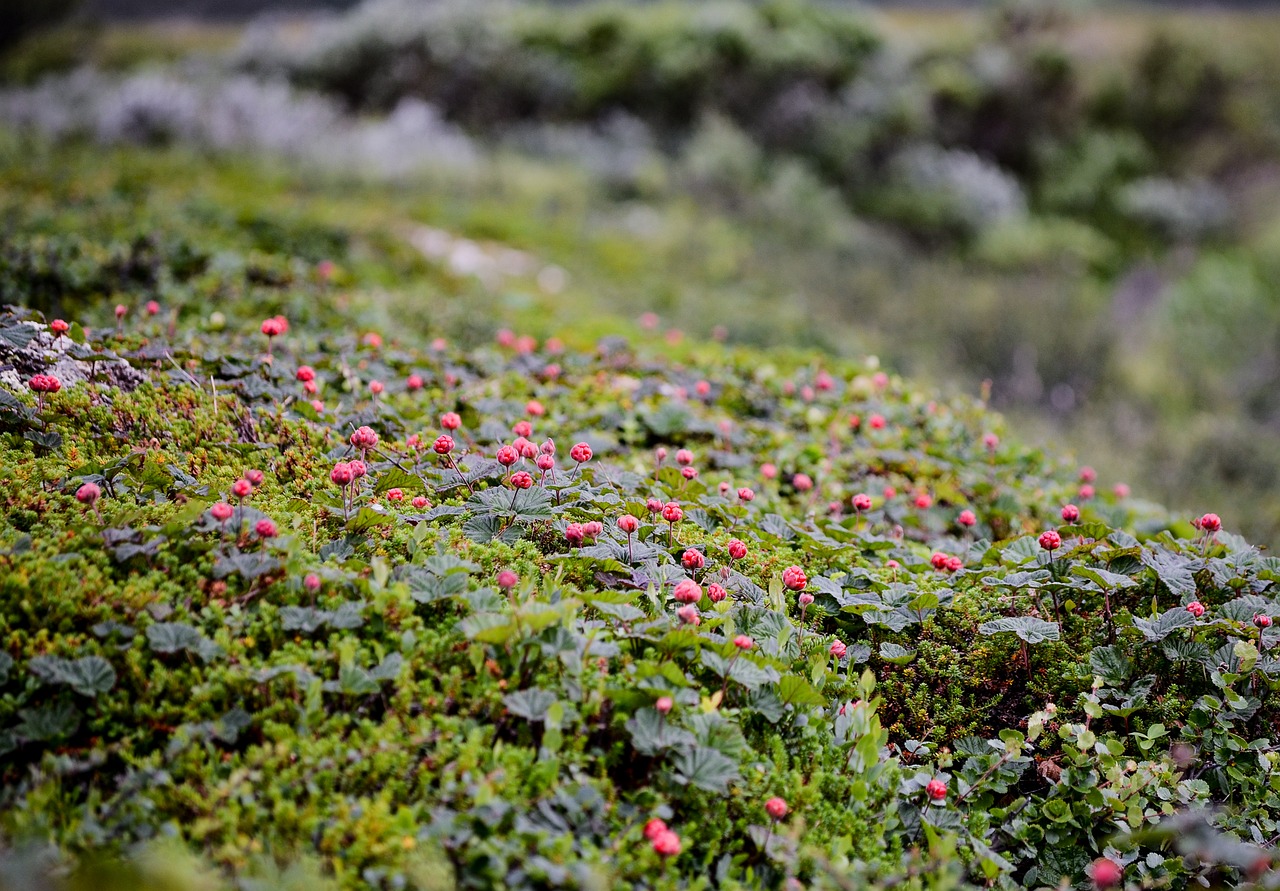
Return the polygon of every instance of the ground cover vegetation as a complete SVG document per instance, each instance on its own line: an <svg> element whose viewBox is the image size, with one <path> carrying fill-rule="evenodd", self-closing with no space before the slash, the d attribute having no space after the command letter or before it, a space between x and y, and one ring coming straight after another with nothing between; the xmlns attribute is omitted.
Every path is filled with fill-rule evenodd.
<svg viewBox="0 0 1280 891"><path fill-rule="evenodd" d="M132 869L172 879L176 843L246 882L330 881L341 887L727 887L1090 883L1181 886L1194 881L1270 884L1280 778L1274 763L1276 564L1205 513L1193 522L1093 487L1094 475L1015 443L980 402L935 399L864 363L697 343L674 347L645 332L580 348L500 330L491 344L461 351L446 340L343 325L365 299L336 285L339 266L280 252L186 276L169 257L151 268L187 284L187 303L144 302L150 283L117 285L137 298L59 318L14 306L0 322L4 366L3 447L3 820L11 876L85 875L102 851L135 851Z"/></svg>
<svg viewBox="0 0 1280 891"><path fill-rule="evenodd" d="M1256 271L1258 286L1205 302L1183 278L1175 343L1188 359L1159 384L1230 388L1266 367L1241 355L1266 333L1266 221L1240 226L1174 238L1115 209L1048 210L1039 194L1056 183L1035 153L1098 135L1092 99L1018 161L906 116L907 141L853 164L879 173L843 182L814 142L776 145L760 113L776 83L810 95L828 124L870 83L947 84L999 70L1055 74L1037 20L1005 19L1012 70L948 50L864 81L893 58L861 19L801 6L667 8L656 18L592 6L492 19L433 6L409 28L404 5L375 4L306 44L240 50L251 77L177 71L79 75L4 95L0 155L0 479L0 888L644 888L1277 887L1278 561L1253 545L1216 498L1217 470L1179 495L1196 509L1167 510L1058 450L1025 445L977 384L942 393L882 368L869 346L906 365L896 334L962 328L961 343L1002 343L978 328L1023 313L1022 333L1073 351L1081 374L1112 367L1108 325L1046 316L1045 280L1067 305L1139 256ZM1213 123L1199 150L1163 129L1194 90L1170 89L1111 118L1149 160L1097 187L1109 196L1143 176L1190 177L1161 194L1244 209L1209 149L1227 132L1265 157L1266 117ZM1145 55L1155 80L1218 71L1237 116L1258 87L1169 51ZM926 208L977 180L978 207L1024 207L1003 224ZM830 302L851 262L895 301L865 300L857 317ZM1028 233L1057 233L1012 274L991 244ZM497 66L472 73L486 111L448 103L463 58ZM1102 250L1057 279L1064 231ZM938 317L942 280L991 298ZM1209 403L1189 394L1169 416L1186 419ZM1144 334L1124 354L1160 355ZM441 61L447 36L475 41ZM503 56L522 77L495 81ZM257 80L269 68L298 86Z"/></svg>

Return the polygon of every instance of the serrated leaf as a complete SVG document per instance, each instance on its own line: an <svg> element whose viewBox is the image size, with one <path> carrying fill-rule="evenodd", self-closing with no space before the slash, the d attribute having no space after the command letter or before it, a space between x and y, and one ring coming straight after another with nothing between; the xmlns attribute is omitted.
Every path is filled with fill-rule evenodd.
<svg viewBox="0 0 1280 891"><path fill-rule="evenodd" d="M1197 622L1194 615L1187 611L1185 607L1179 606L1166 611L1155 619L1148 619L1140 617L1134 617L1134 626L1140 630L1149 642L1159 642L1179 628L1192 626Z"/></svg>
<svg viewBox="0 0 1280 891"><path fill-rule="evenodd" d="M1059 640L1061 630L1057 624L1036 618L1025 617L1007 617L985 623L979 626L979 632L985 636L991 636L1002 633L1013 633L1029 644L1035 644L1048 640Z"/></svg>
<svg viewBox="0 0 1280 891"><path fill-rule="evenodd" d="M885 642L880 645L879 651L880 657L893 664L904 665L909 663L916 657L916 652L895 643L889 642Z"/></svg>
<svg viewBox="0 0 1280 891"><path fill-rule="evenodd" d="M694 746L693 748L682 752L676 757L674 767L674 778L680 785L690 785L715 794L726 793L730 784L740 779L739 769L736 763L717 750L706 746Z"/></svg>
<svg viewBox="0 0 1280 891"><path fill-rule="evenodd" d="M545 720L549 709L557 700L556 694L548 690L535 687L505 695L503 702L509 712L530 721L541 722Z"/></svg>
<svg viewBox="0 0 1280 891"><path fill-rule="evenodd" d="M645 707L637 710L633 717L626 722L626 729L630 732L633 747L641 754L653 756L667 749L694 746L696 742L694 735L688 731L675 726L654 708Z"/></svg>
<svg viewBox="0 0 1280 891"><path fill-rule="evenodd" d="M777 694L783 703L800 708L822 706L826 705L826 699L804 678L797 675L786 675L777 684Z"/></svg>
<svg viewBox="0 0 1280 891"><path fill-rule="evenodd" d="M1192 561L1185 557L1162 550L1148 551L1144 550L1140 557L1142 564L1153 570L1174 596L1180 598L1193 597L1196 593L1196 585L1192 569Z"/></svg>

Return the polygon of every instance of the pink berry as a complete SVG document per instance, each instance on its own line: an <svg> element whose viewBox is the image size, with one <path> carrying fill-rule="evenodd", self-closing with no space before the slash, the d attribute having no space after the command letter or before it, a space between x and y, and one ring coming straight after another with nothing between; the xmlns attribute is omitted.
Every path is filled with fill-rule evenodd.
<svg viewBox="0 0 1280 891"><path fill-rule="evenodd" d="M1122 867L1110 859L1103 857L1094 861L1090 868L1091 877L1096 888L1101 889L1110 888L1117 885L1122 881L1123 873Z"/></svg>
<svg viewBox="0 0 1280 891"><path fill-rule="evenodd" d="M1203 616L1206 610L1203 604L1198 601L1192 601L1186 605L1185 609L1195 617L1199 618Z"/></svg>
<svg viewBox="0 0 1280 891"><path fill-rule="evenodd" d="M505 590L515 587L519 582L518 576L512 570L504 570L498 573L496 580L499 587Z"/></svg>
<svg viewBox="0 0 1280 891"><path fill-rule="evenodd" d="M677 616L683 624L700 625L700 615L695 605L689 604L676 609Z"/></svg>
<svg viewBox="0 0 1280 891"><path fill-rule="evenodd" d="M690 465L693 463L694 459L693 453L687 449L681 449L677 451L675 458L678 464L684 466Z"/></svg>
<svg viewBox="0 0 1280 891"><path fill-rule="evenodd" d="M566 539L571 546L580 546L583 542L585 538L585 533L582 524L574 523L568 523L565 529L565 535Z"/></svg>
<svg viewBox="0 0 1280 891"><path fill-rule="evenodd" d="M368 450L376 447L379 441L379 436L373 429L366 425L359 428L351 434L350 441L352 445L361 450Z"/></svg>
<svg viewBox="0 0 1280 891"><path fill-rule="evenodd" d="M255 531L259 537L266 538L271 538L276 536L278 532L275 522L268 518L263 518L256 523L255 527Z"/></svg>
<svg viewBox="0 0 1280 891"><path fill-rule="evenodd" d="M1071 524L1078 522L1080 515L1079 508L1073 504L1065 504L1061 510L1061 515L1064 522Z"/></svg>
<svg viewBox="0 0 1280 891"><path fill-rule="evenodd" d="M732 487L728 481L721 481L718 486L720 497L727 497Z"/></svg>
<svg viewBox="0 0 1280 891"><path fill-rule="evenodd" d="M869 419L869 426L873 429L877 430L882 429L886 426L886 420L881 414L872 414Z"/></svg>
<svg viewBox="0 0 1280 891"><path fill-rule="evenodd" d="M84 504L92 505L101 497L101 489L97 484L90 482L85 482L76 491L75 496L78 501Z"/></svg>
<svg viewBox="0 0 1280 891"><path fill-rule="evenodd" d="M324 409L323 401L318 400L312 400L310 404L314 411L318 413L323 413Z"/></svg>
<svg viewBox="0 0 1280 891"><path fill-rule="evenodd" d="M799 595L798 602L802 607L806 607L814 602L814 596L808 592L804 592Z"/></svg>
<svg viewBox="0 0 1280 891"><path fill-rule="evenodd" d="M679 504L675 502L667 502L662 509L662 514L664 519L673 524L679 522L683 519L683 511Z"/></svg>
<svg viewBox="0 0 1280 891"><path fill-rule="evenodd" d="M993 452L998 448L1000 441L999 437L993 433L988 433L983 436L983 444L987 450Z"/></svg>
<svg viewBox="0 0 1280 891"><path fill-rule="evenodd" d="M771 818L775 820L779 820L786 816L788 809L787 803L781 797L774 797L767 800L764 806L766 811Z"/></svg>
<svg viewBox="0 0 1280 891"><path fill-rule="evenodd" d="M730 540L727 545L727 550L732 559L738 560L743 559L747 554L748 549L745 543L740 540L735 538Z"/></svg>
<svg viewBox="0 0 1280 891"><path fill-rule="evenodd" d="M362 460L352 460L349 464L353 480L363 478L367 473L367 466Z"/></svg>
<svg viewBox="0 0 1280 891"><path fill-rule="evenodd" d="M531 400L526 403L525 409L526 413L532 416L539 417L545 414L545 408L538 400Z"/></svg>
<svg viewBox="0 0 1280 891"><path fill-rule="evenodd" d="M454 441L449 435L443 434L436 439L433 444L433 449L437 454L446 455L453 451L455 446Z"/></svg>
<svg viewBox="0 0 1280 891"><path fill-rule="evenodd" d="M663 696L658 699L655 704L655 709L660 713L664 715L669 713L675 704L672 698L668 696Z"/></svg>
<svg viewBox="0 0 1280 891"><path fill-rule="evenodd" d="M267 319L262 322L260 327L261 333L265 335L269 338L279 336L283 334L285 329L281 322L280 318L276 317Z"/></svg>
<svg viewBox="0 0 1280 891"><path fill-rule="evenodd" d="M345 462L337 462L331 470L330 478L333 483L340 486L344 486L350 483L354 478L349 464Z"/></svg>
<svg viewBox="0 0 1280 891"><path fill-rule="evenodd" d="M935 778L930 780L926 787L926 791L929 798L936 802L945 799L947 792L947 784L940 779Z"/></svg>
<svg viewBox="0 0 1280 891"><path fill-rule="evenodd" d="M919 493L915 498L914 505L920 509L927 509L931 506L933 501L931 496L926 493Z"/></svg>
<svg viewBox="0 0 1280 891"><path fill-rule="evenodd" d="M1117 499L1121 499L1122 500L1128 498L1131 492L1130 487L1122 482L1116 484L1113 488L1113 493Z"/></svg>
<svg viewBox="0 0 1280 891"><path fill-rule="evenodd" d="M855 510L860 512L872 509L872 501L870 496L864 493L860 493L853 496L851 503Z"/></svg>
<svg viewBox="0 0 1280 891"><path fill-rule="evenodd" d="M1090 466L1084 466L1080 469L1079 478L1082 482L1089 483L1095 482L1097 478L1097 472Z"/></svg>
<svg viewBox="0 0 1280 891"><path fill-rule="evenodd" d="M117 304L114 310L117 320L122 319L128 311L126 306L123 304Z"/></svg>
<svg viewBox="0 0 1280 891"><path fill-rule="evenodd" d="M739 635L735 637L733 642L735 647L742 650L749 650L754 646L754 642L752 638L746 635Z"/></svg>
<svg viewBox="0 0 1280 891"><path fill-rule="evenodd" d="M1207 513L1199 518L1198 525L1204 531L1210 533L1215 533L1220 530L1222 525L1220 517L1216 514L1212 513Z"/></svg>
<svg viewBox="0 0 1280 891"><path fill-rule="evenodd" d="M655 852L664 858L671 857L678 855L681 850L681 845L679 837L672 831L664 829L652 839L652 846Z"/></svg>
<svg viewBox="0 0 1280 891"><path fill-rule="evenodd" d="M1255 615L1253 618L1253 623L1261 629L1269 628L1272 624L1272 619L1269 615L1260 613Z"/></svg>
<svg viewBox="0 0 1280 891"><path fill-rule="evenodd" d="M514 424L512 429L514 434L519 437L526 438L532 436L532 424L525 419Z"/></svg>
<svg viewBox="0 0 1280 891"><path fill-rule="evenodd" d="M830 654L837 659L843 659L845 656L847 651L847 647L841 640L836 640L830 645L829 650Z"/></svg>
<svg viewBox="0 0 1280 891"><path fill-rule="evenodd" d="M623 532L629 535L633 534L639 529L640 521L635 517L628 514L620 517L617 521L618 528Z"/></svg>
<svg viewBox="0 0 1280 891"><path fill-rule="evenodd" d="M528 489L533 486L534 480L531 474L526 471L519 471L512 475L510 481L512 486L517 489Z"/></svg>
<svg viewBox="0 0 1280 891"><path fill-rule="evenodd" d="M726 599L728 595L727 590L719 584L711 583L707 587L707 596L713 603L717 603Z"/></svg>
<svg viewBox="0 0 1280 891"><path fill-rule="evenodd" d="M792 480L792 484L797 491L804 492L811 490L813 487L813 481L806 473L796 473Z"/></svg>
<svg viewBox="0 0 1280 891"><path fill-rule="evenodd" d="M896 497L897 493L896 488L890 485L884 487L882 494L885 500L891 500Z"/></svg>
<svg viewBox="0 0 1280 891"><path fill-rule="evenodd" d="M309 590L314 592L320 588L322 583L318 575L312 573L306 575L304 579L304 586Z"/></svg>
<svg viewBox="0 0 1280 891"><path fill-rule="evenodd" d="M398 502L403 501L404 497L403 489L397 488L391 488L386 493L389 501Z"/></svg>
<svg viewBox="0 0 1280 891"><path fill-rule="evenodd" d="M1085 484L1080 486L1078 491L1079 499L1085 501L1093 499L1095 495L1095 487L1089 484Z"/></svg>
<svg viewBox="0 0 1280 891"><path fill-rule="evenodd" d="M551 470L555 465L555 460L551 455L543 453L538 455L535 461L536 466L541 470L545 472Z"/></svg>
<svg viewBox="0 0 1280 891"><path fill-rule="evenodd" d="M232 488L233 494L237 497L242 499L251 495L253 491L253 487L249 480L241 478L234 483Z"/></svg>
<svg viewBox="0 0 1280 891"><path fill-rule="evenodd" d="M217 502L210 509L211 515L220 522L224 522L233 516L234 509L230 504L223 502Z"/></svg>
<svg viewBox="0 0 1280 891"><path fill-rule="evenodd" d="M580 464L590 461L593 455L591 447L586 442L579 442L570 449L570 458L574 461Z"/></svg>
<svg viewBox="0 0 1280 891"><path fill-rule="evenodd" d="M429 504L429 500L424 496L420 495L414 497L411 503L414 508L418 510L422 510L427 508Z"/></svg>
<svg viewBox="0 0 1280 891"><path fill-rule="evenodd" d="M1039 543L1042 548L1049 551L1053 551L1061 546L1062 542L1061 536L1054 530L1047 530L1039 536Z"/></svg>
<svg viewBox="0 0 1280 891"><path fill-rule="evenodd" d="M316 374L314 368L308 365L299 366L295 374L296 378L299 382L311 382L315 380Z"/></svg>
<svg viewBox="0 0 1280 891"><path fill-rule="evenodd" d="M646 502L646 508L648 512L656 514L662 512L664 507L663 502L656 498L649 498Z"/></svg>
<svg viewBox="0 0 1280 891"><path fill-rule="evenodd" d="M786 587L792 590L799 591L804 589L807 583L807 576L801 567L793 565L784 570L782 576L783 582Z"/></svg>
<svg viewBox="0 0 1280 891"><path fill-rule="evenodd" d="M697 603L701 600L703 593L701 588L696 582L686 579L678 583L675 587L673 593L673 598L678 602L685 604Z"/></svg>
<svg viewBox="0 0 1280 891"><path fill-rule="evenodd" d="M424 380L420 375L414 374L410 374L406 381L406 386L409 391L416 391L422 389L424 385Z"/></svg>
<svg viewBox="0 0 1280 891"><path fill-rule="evenodd" d="M589 538L595 539L603 533L604 527L600 521L590 521L583 524L584 535Z"/></svg>
<svg viewBox="0 0 1280 891"><path fill-rule="evenodd" d="M461 427L461 418L456 412L445 412L440 419L440 425L443 429L451 431L456 430Z"/></svg>
<svg viewBox="0 0 1280 891"><path fill-rule="evenodd" d="M667 823L657 818L652 818L645 823L643 831L644 836L651 841L655 839L661 833L668 831Z"/></svg>
<svg viewBox="0 0 1280 891"><path fill-rule="evenodd" d="M265 478L263 471L259 469L250 469L245 472L244 477L255 487L262 485Z"/></svg>
<svg viewBox="0 0 1280 891"><path fill-rule="evenodd" d="M61 319L55 319L49 323L50 330L59 335L65 334L69 330L70 326L67 322Z"/></svg>
<svg viewBox="0 0 1280 891"><path fill-rule="evenodd" d="M934 552L930 559L931 565L936 569L941 570L945 568L948 557L949 556L941 552Z"/></svg>
<svg viewBox="0 0 1280 891"><path fill-rule="evenodd" d="M949 572L957 572L962 569L964 565L962 559L957 556L951 556L947 558L944 568Z"/></svg>
<svg viewBox="0 0 1280 891"><path fill-rule="evenodd" d="M498 449L496 456L497 461L504 466L509 467L515 464L520 458L518 450L513 446L507 445Z"/></svg>
<svg viewBox="0 0 1280 891"><path fill-rule="evenodd" d="M777 466L771 463L766 463L761 466L761 475L766 479L771 480L776 478L778 474Z"/></svg>
<svg viewBox="0 0 1280 891"><path fill-rule="evenodd" d="M754 500L755 494L751 488L747 487L742 487L738 489L737 494L739 499L744 502L750 502Z"/></svg>
<svg viewBox="0 0 1280 891"><path fill-rule="evenodd" d="M364 335L363 340L364 344L374 349L379 349L383 344L383 339L377 332L369 332Z"/></svg>
<svg viewBox="0 0 1280 891"><path fill-rule="evenodd" d="M961 525L967 527L971 527L975 525L977 521L976 515L970 510L963 510L957 518L957 522Z"/></svg>

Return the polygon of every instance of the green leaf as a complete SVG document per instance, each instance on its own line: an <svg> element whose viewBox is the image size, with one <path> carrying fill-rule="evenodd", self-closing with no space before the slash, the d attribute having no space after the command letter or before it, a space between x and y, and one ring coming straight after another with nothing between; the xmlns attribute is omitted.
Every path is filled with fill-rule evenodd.
<svg viewBox="0 0 1280 891"><path fill-rule="evenodd" d="M1196 618L1182 606L1178 606L1166 611L1154 620L1138 617L1134 617L1134 626L1140 630L1149 642L1159 642L1177 629L1191 626L1196 623Z"/></svg>
<svg viewBox="0 0 1280 891"><path fill-rule="evenodd" d="M681 752L676 758L674 768L674 778L680 785L689 785L716 794L725 794L730 784L740 779L739 769L736 763L717 750L706 746L696 746L691 749Z"/></svg>
<svg viewBox="0 0 1280 891"><path fill-rule="evenodd" d="M626 722L626 728L630 732L633 746L640 754L652 756L671 748L695 746L696 741L694 735L688 731L675 726L654 708L646 707L637 710L634 716Z"/></svg>
<svg viewBox="0 0 1280 891"><path fill-rule="evenodd" d="M1143 564L1154 571L1158 577L1166 586L1172 594L1179 598L1193 597L1197 590L1192 568L1192 561L1185 557L1163 550L1143 551L1140 558Z"/></svg>
<svg viewBox="0 0 1280 891"><path fill-rule="evenodd" d="M18 714L21 720L15 730L18 736L31 741L47 741L61 739L71 736L80 724L80 713L72 703L65 701L46 704L37 708L20 710Z"/></svg>
<svg viewBox="0 0 1280 891"><path fill-rule="evenodd" d="M826 699L805 679L797 675L786 675L778 682L777 693L783 703L799 707L816 707L826 705Z"/></svg>
<svg viewBox="0 0 1280 891"><path fill-rule="evenodd" d="M884 660L893 664L904 665L909 664L916 657L916 652L891 642L885 642L880 645L879 654Z"/></svg>
<svg viewBox="0 0 1280 891"><path fill-rule="evenodd" d="M558 700L554 692L535 687L505 695L503 702L510 713L534 722L540 722L545 721L549 708Z"/></svg>
<svg viewBox="0 0 1280 891"><path fill-rule="evenodd" d="M1058 624L1031 617L1006 617L979 625L979 632L985 636L991 636L1002 633L1013 633L1029 644L1035 644L1048 640L1059 640L1060 630Z"/></svg>
<svg viewBox="0 0 1280 891"><path fill-rule="evenodd" d="M116 681L116 674L108 660L98 656L89 656L71 660L50 656L37 656L29 661L28 667L31 672L47 683L67 685L81 695L92 698L111 689Z"/></svg>
<svg viewBox="0 0 1280 891"><path fill-rule="evenodd" d="M1120 647L1116 646L1101 646L1094 649L1090 655L1090 666L1094 675L1102 677L1111 686L1120 688L1133 674L1133 664Z"/></svg>

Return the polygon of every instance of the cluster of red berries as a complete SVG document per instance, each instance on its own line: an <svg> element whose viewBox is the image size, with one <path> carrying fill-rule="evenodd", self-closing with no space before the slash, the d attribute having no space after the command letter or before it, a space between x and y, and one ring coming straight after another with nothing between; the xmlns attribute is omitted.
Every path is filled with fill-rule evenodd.
<svg viewBox="0 0 1280 891"><path fill-rule="evenodd" d="M935 552L931 557L930 562L934 569L943 572L956 572L963 568L963 561L960 557L946 554L939 552ZM889 561L895 564L891 568L897 568L896 561Z"/></svg>
<svg viewBox="0 0 1280 891"><path fill-rule="evenodd" d="M60 380L56 376L43 374L36 374L29 379L28 384L31 391L42 394L47 393L55 393L61 390L62 385Z"/></svg>
<svg viewBox="0 0 1280 891"><path fill-rule="evenodd" d="M262 322L260 327L261 333L270 338L284 335L288 330L288 320L283 316L279 315L267 319Z"/></svg>

